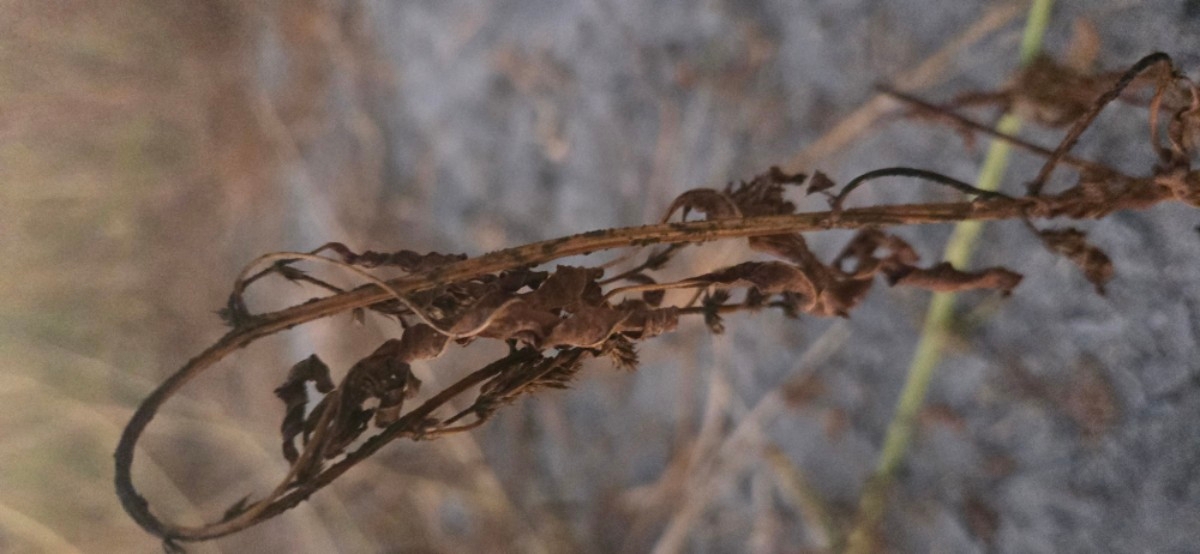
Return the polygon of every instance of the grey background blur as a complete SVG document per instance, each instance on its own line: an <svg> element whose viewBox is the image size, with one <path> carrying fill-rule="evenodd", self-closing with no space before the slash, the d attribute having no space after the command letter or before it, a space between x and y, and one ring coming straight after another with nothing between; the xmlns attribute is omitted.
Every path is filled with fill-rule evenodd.
<svg viewBox="0 0 1200 554"><path fill-rule="evenodd" d="M0 551L155 552L159 547L121 512L111 488L111 450L132 409L153 385L224 332L215 314L241 266L264 251L312 248L331 239L359 248L479 252L574 232L649 222L682 190L747 178L771 165L826 172L840 182L871 168L907 164L972 180L982 156L948 129L883 116L843 143L818 140L865 104L879 114L894 106L873 99L872 84L901 82L930 100L999 87L1014 67L1025 3L932 0L917 2L384 1L0 2L0 490ZM730 318L726 335L713 337L696 325L643 346L641 371L627 375L597 363L572 389L522 399L474 435L421 444L396 443L299 508L242 534L190 548L196 552L645 552L805 552L821 547L821 537L793 483L801 474L836 517L846 518L874 461L913 350L927 294L879 287L849 321L788 320L775 313ZM1175 205L1085 225L1118 268L1107 297L1096 296L1071 264L1049 255L1016 223L987 225L976 264L1003 264L1027 275L1011 299L964 295L962 329L935 380L918 435L891 501L884 533L896 552L1191 552L1200 545L1200 215ZM213 517L246 493L263 494L285 470L276 439L282 408L271 393L291 364L314 351L342 369L396 329L378 318L356 328L343 316L260 342L188 387L151 427L135 464L135 478L159 514L186 522ZM1098 31L1100 67L1120 69L1155 49L1168 52L1193 76L1200 67L1200 8L1195 1L1058 1L1046 40L1047 51L1061 55L1081 17ZM1140 174L1152 164L1143 109L1120 107L1104 114L1077 153ZM952 199L945 191L900 183L864 190L857 203ZM422 369L428 387L497 353L496 346L480 345ZM316 292L272 282L251 299L258 310L302 300ZM928 260L939 256L948 227L902 229ZM738 259L737 245L709 247L687 261L695 269ZM1038 160L1017 155L1005 185L1013 190L1036 171ZM810 239L827 256L848 236L832 232ZM1028 137L1050 145L1057 134L1028 128Z"/></svg>

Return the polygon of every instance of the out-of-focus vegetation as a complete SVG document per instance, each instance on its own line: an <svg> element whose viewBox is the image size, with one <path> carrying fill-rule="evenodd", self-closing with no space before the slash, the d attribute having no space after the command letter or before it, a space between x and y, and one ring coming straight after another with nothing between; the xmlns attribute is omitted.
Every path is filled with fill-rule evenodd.
<svg viewBox="0 0 1200 554"><path fill-rule="evenodd" d="M254 150L254 132L239 132L247 98L235 92L242 48L236 12L207 3L14 2L0 3L0 253L0 359L5 360L0 382L0 551L109 552L146 550L148 543L114 501L110 483L112 446L133 404L150 389L166 362L204 338L178 335L172 322L204 313L220 293L215 264L228 264L241 249L230 237L214 233L229 218L242 218L261 205L256 197L269 176L271 161ZM146 474L175 490L150 455ZM193 413L221 414L218 404L191 403ZM181 494L166 501L185 513L189 501Z"/></svg>

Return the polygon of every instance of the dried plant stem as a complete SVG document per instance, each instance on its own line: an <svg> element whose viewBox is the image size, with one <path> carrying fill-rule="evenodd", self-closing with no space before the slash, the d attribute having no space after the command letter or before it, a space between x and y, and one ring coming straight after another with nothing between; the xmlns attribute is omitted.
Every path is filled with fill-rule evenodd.
<svg viewBox="0 0 1200 554"><path fill-rule="evenodd" d="M876 551L877 530L882 519L888 490L911 442L919 412L922 407L935 371L939 364L952 323L956 294L948 292L935 292L932 296L920 337L892 420L889 424L879 459L862 492L856 522L846 539L846 552L856 554ZM1053 0L1036 0L1030 7L1020 50L1020 64L1029 65L1039 53L1043 36L1049 20ZM957 267L963 268L968 265L977 239L982 229L981 220L957 222L945 250L944 259ZM990 145L976 185L981 190L996 191L1003 177L1011 147L1007 141L995 140ZM1020 130L1020 119L1012 114L1005 114L995 127L997 135L1012 136Z"/></svg>
<svg viewBox="0 0 1200 554"><path fill-rule="evenodd" d="M968 202L870 207L796 214L671 223L597 231L520 246L448 264L386 282L394 291L368 285L271 313L246 316L243 322L160 384L138 407L121 437L116 453L116 489L127 511L144 528L160 536L188 540L201 540L233 533L295 505L394 438L407 434L437 407L496 374L497 369L483 368L411 411L337 463L274 501L250 518L237 518L210 526L186 527L167 524L156 518L133 486L131 472L135 444L159 408L186 383L220 360L260 338L323 317L388 301L396 295L406 295L508 269L546 263L560 258L635 245L698 243L722 239L814 231L985 220L1060 217L1099 218L1121 209L1142 209L1163 201L1186 200L1153 179L1123 178L1114 194L1099 199L1070 191L1033 198L992 198Z"/></svg>
<svg viewBox="0 0 1200 554"><path fill-rule="evenodd" d="M938 173L910 167L881 168L852 178L836 195L826 192L836 184L818 171L810 178L775 168L722 190L692 189L676 198L659 224L596 231L519 246L471 258L461 254L355 251L335 241L308 253L280 252L261 256L240 274L221 316L233 329L155 388L131 416L115 451L117 493L130 517L173 549L176 541L201 541L238 532L294 507L396 438L420 440L472 430L520 395L569 386L587 359L604 358L620 369L637 367L636 344L677 328L681 316L700 317L714 334L724 330L721 314L777 307L790 316L847 317L881 276L891 285L943 292L991 288L1007 295L1021 280L1021 274L999 267L963 272L983 220L1018 219L1051 250L1073 261L1100 293L1114 272L1111 260L1076 228L1037 230L1031 219L1100 219L1120 210L1136 210L1173 200L1200 208L1200 171L1192 171L1194 136L1200 133L1200 88L1177 71L1166 53L1153 53L1133 65L1114 85L1088 105L1060 105L1079 119L1053 151L1016 140L1018 120L1007 116L992 135L1047 157L1036 184L1061 163L1082 168L1077 185L1052 195L1033 185L1020 198L997 192L1009 145L994 143L976 186ZM395 318L404 329L350 367L335 386L328 366L315 354L294 364L274 395L286 405L280 429L282 454L291 464L285 477L263 498L235 502L218 522L189 527L160 521L132 484L135 445L161 406L189 381L231 353L269 335L343 311L359 319L366 309ZM954 298L940 293L934 297L917 352L873 477L865 486L855 527L848 535L825 533L834 549L873 551L887 493L914 433L914 424L947 337ZM1068 157L1069 149L1102 109L1142 73L1160 63L1167 66L1151 103L1151 131L1161 161L1146 177L1135 177ZM422 387L410 363L441 357L450 343L463 348L477 338L507 342L508 354L446 386L406 412L403 405ZM901 176L947 186L975 198L969 202L843 208L847 195L868 182ZM778 258L770 261L747 261L672 282L660 282L657 272L685 245L745 237L749 249ZM332 294L271 313L254 314L245 306L245 287L270 275L316 286ZM701 513L718 471L717 458L755 429L749 417L720 449L698 470L707 485L674 516L657 545L676 550ZM960 222L941 264L920 268L917 250L885 227ZM558 259L629 246L650 253L642 263L605 280L603 267L538 267ZM804 233L831 229L858 230L833 262L825 263L808 248ZM291 266L297 261L325 262L347 269L370 282L347 291ZM1023 47L1023 62L1032 61L1050 6L1049 0L1035 2ZM808 195L821 194L831 200L829 211L798 213L784 190L806 184ZM1165 101L1173 115L1166 131L1169 149L1158 140L1158 115ZM696 289L688 303L664 302L665 290ZM363 268L388 267L405 272L401 277L383 281ZM476 400L444 419L459 397L470 393ZM1183 86L1192 102L1177 98L1166 99L1169 86ZM1011 102L1026 90L994 95ZM686 221L689 213L703 214L704 221ZM310 398L310 387L323 395L319 402ZM1089 78L1076 87L1095 89ZM679 211L684 222L668 222ZM370 421L381 431L367 434Z"/></svg>

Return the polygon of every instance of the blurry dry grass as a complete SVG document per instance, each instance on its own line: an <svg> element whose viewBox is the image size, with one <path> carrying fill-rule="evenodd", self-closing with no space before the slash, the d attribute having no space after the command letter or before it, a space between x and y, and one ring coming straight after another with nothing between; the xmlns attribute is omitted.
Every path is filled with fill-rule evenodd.
<svg viewBox="0 0 1200 554"><path fill-rule="evenodd" d="M145 551L150 545L118 510L105 476L111 472L110 449L134 401L148 390L166 360L202 342L204 337L175 336L176 322L205 311L221 293L213 279L179 280L183 275L204 276L240 252L228 237L213 236L212 231L262 205L272 169L262 150L237 98L242 38L234 14L216 5L17 1L0 4L0 255L5 259L0 284L0 351L7 368L0 391L0 479L4 508L0 513L0 550L15 552L74 548L86 552ZM189 502L179 493L172 503L186 511ZM217 405L200 405L209 413L221 413Z"/></svg>

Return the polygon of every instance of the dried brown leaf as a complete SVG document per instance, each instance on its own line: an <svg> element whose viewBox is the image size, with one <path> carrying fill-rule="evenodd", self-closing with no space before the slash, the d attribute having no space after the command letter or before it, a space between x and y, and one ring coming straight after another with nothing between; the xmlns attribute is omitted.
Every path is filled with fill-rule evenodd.
<svg viewBox="0 0 1200 554"><path fill-rule="evenodd" d="M228 326L234 329L240 328L250 324L254 321L254 317L249 311L241 295L236 291L228 296L226 305L216 312L219 318Z"/></svg>
<svg viewBox="0 0 1200 554"><path fill-rule="evenodd" d="M633 370L637 368L638 360L637 352L634 343L620 333L613 336L604 344L600 350L601 355L608 356L616 368L626 370Z"/></svg>
<svg viewBox="0 0 1200 554"><path fill-rule="evenodd" d="M725 329L724 323L720 313L720 308L729 300L730 295L727 291L719 289L705 295L702 301L703 315L705 324L712 334L722 334ZM757 287L749 290L758 291Z"/></svg>
<svg viewBox="0 0 1200 554"><path fill-rule="evenodd" d="M339 455L366 430L373 414L373 410L364 409L359 406L343 406L336 416L327 439L322 445L323 459L330 459ZM313 457L310 466L302 469L299 479L305 479L321 469L321 458Z"/></svg>
<svg viewBox="0 0 1200 554"><path fill-rule="evenodd" d="M1082 270L1087 280L1092 283L1097 293L1101 295L1105 295L1105 285L1113 278L1114 270L1112 261L1105 253L1086 241L1086 233L1076 228L1071 227L1059 230L1043 230L1038 233L1045 245L1052 250L1067 258Z"/></svg>
<svg viewBox="0 0 1200 554"><path fill-rule="evenodd" d="M691 281L709 284L725 288L754 287L764 294L771 294L789 292L800 294L812 299L816 298L818 291L810 276L800 268L790 263L773 261L765 262L745 262L692 278Z"/></svg>
<svg viewBox="0 0 1200 554"><path fill-rule="evenodd" d="M545 341L545 346L564 346L597 347L606 340L612 334L619 323L629 317L630 313L625 310L620 310L607 306L588 306L560 321L550 332Z"/></svg>
<svg viewBox="0 0 1200 554"><path fill-rule="evenodd" d="M785 234L753 237L748 240L749 245L753 250L769 254L794 262L806 269L824 266L809 249L806 241L801 234Z"/></svg>
<svg viewBox="0 0 1200 554"><path fill-rule="evenodd" d="M797 208L794 204L783 199L783 185L796 185L803 181L803 175L788 175L777 168L773 168L767 172L756 176L750 182L740 182L735 186L731 183L725 190L725 194L736 204L742 215L746 217L766 215L780 215L794 213Z"/></svg>
<svg viewBox="0 0 1200 554"><path fill-rule="evenodd" d="M766 174L774 183L782 185L801 185L806 181L807 175L803 173L798 173L790 174L784 171L779 166L770 166Z"/></svg>
<svg viewBox="0 0 1200 554"><path fill-rule="evenodd" d="M602 295L599 285L595 282L604 274L602 269L560 265L536 290L525 296L526 300L536 308L550 311L563 309L569 311L575 311L584 305L595 305L600 303Z"/></svg>
<svg viewBox="0 0 1200 554"><path fill-rule="evenodd" d="M295 438L305 432L305 410L308 402L307 383L312 382L320 393L328 393L334 389L328 366L315 354L293 365L284 383L275 389L275 395L285 403L285 414L281 424L282 446L284 457L293 464L299 456L299 452L294 443Z"/></svg>
<svg viewBox="0 0 1200 554"><path fill-rule="evenodd" d="M695 211L705 214L708 219L725 219L738 217L742 215L738 207L728 195L713 189L701 188L689 190L679 195L668 208L663 219L665 221L678 210L682 210L681 219L686 220L691 211Z"/></svg>
<svg viewBox="0 0 1200 554"><path fill-rule="evenodd" d="M561 321L561 317L547 310L538 308L521 297L510 301L492 314L486 326L478 335L501 340L518 340L532 346L541 346L549 333Z"/></svg>
<svg viewBox="0 0 1200 554"><path fill-rule="evenodd" d="M334 252L346 263L368 268L386 266L399 268L407 272L418 272L427 270L466 259L466 254L445 254L434 252L422 254L409 250L401 250L394 252L384 252L366 251L360 254L353 251L343 244L338 242L329 242L319 248L315 252L330 250Z"/></svg>
<svg viewBox="0 0 1200 554"><path fill-rule="evenodd" d="M473 303L450 325L448 330L456 336L479 333L491 324L497 313L509 305L524 301L513 297L511 293L500 291L492 291Z"/></svg>
<svg viewBox="0 0 1200 554"><path fill-rule="evenodd" d="M858 305L866 296L873 284L873 280L871 276L860 278L847 278L834 281L820 293L816 300L807 311L812 314L826 317L830 316L849 317L849 311Z"/></svg>
<svg viewBox="0 0 1200 554"><path fill-rule="evenodd" d="M653 308L641 301L635 300L626 300L617 307L628 312L628 316L621 320L615 331L635 340L645 340L675 330L678 324L679 312L678 307L670 306L662 308Z"/></svg>
<svg viewBox="0 0 1200 554"><path fill-rule="evenodd" d="M397 355L399 359L408 362L437 358L444 352L447 341L446 336L426 324L417 324L406 329L401 337Z"/></svg>
<svg viewBox="0 0 1200 554"><path fill-rule="evenodd" d="M379 407L374 411L376 426L385 426L398 419L404 400L413 396L419 391L421 382L413 375L409 364L410 356L418 350L431 348L436 341L428 338L428 331L417 331L415 338L407 342L402 339L389 339L377 348L373 353L356 363L349 371L342 385L342 412L352 415L349 419L339 417L335 427L339 433L345 435L361 433L356 420L363 417L352 409L347 413L348 408L361 408L362 403L370 398L379 399Z"/></svg>
<svg viewBox="0 0 1200 554"><path fill-rule="evenodd" d="M806 195L811 195L819 192L823 192L831 189L835 187L836 183L825 174L822 172L816 171L809 180L806 190Z"/></svg>
<svg viewBox="0 0 1200 554"><path fill-rule="evenodd" d="M915 287L938 292L959 292L978 289L993 289L1007 295L1021 282L1022 276L1005 268L995 267L973 272L957 270L948 262L942 262L930 268L919 268L908 266L901 266L888 269L887 277L890 285Z"/></svg>
<svg viewBox="0 0 1200 554"><path fill-rule="evenodd" d="M819 316L846 316L849 310L859 303L871 287L871 277L859 278L840 278L833 269L819 264L814 259L812 272L786 262L746 262L692 278L690 281L727 289L732 288L753 287L760 294L792 294L785 299L793 309Z"/></svg>
<svg viewBox="0 0 1200 554"><path fill-rule="evenodd" d="M880 264L909 266L919 262L919 257L914 249L905 241L894 235L888 234L876 228L869 228L861 231L848 243L835 259L831 266L842 272L859 277L863 277L873 273L879 269ZM882 261L874 253L881 248L889 249L889 253ZM855 261L853 269L848 270L843 267L847 261Z"/></svg>

